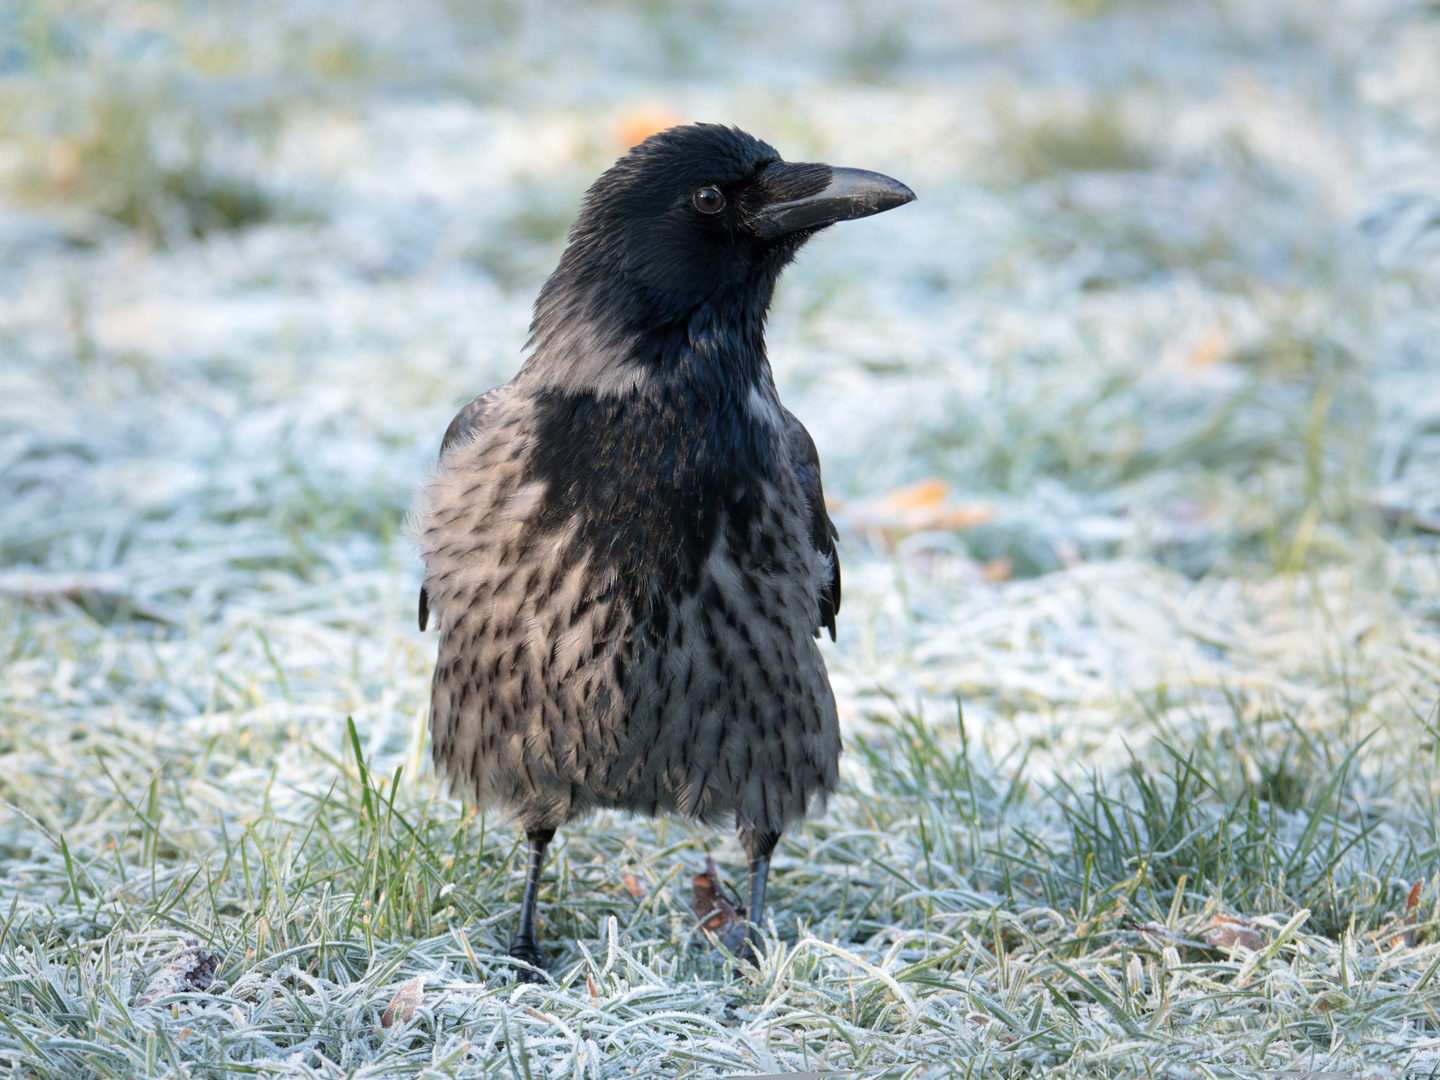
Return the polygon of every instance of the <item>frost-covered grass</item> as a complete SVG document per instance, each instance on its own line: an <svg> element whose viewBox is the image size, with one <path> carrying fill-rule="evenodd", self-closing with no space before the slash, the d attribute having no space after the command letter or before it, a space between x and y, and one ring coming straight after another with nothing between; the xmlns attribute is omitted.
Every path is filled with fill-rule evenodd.
<svg viewBox="0 0 1440 1080"><path fill-rule="evenodd" d="M1129 2L577 4L10 4L0 17L0 1061L14 1076L719 1076L823 1070L891 1076L1249 1076L1286 1070L1415 1077L1440 1069L1440 324L1440 18L1425 5ZM777 852L764 963L739 972L695 941L690 882L710 852L735 887L744 863L734 839L682 823L602 815L562 831L541 897L554 984L509 986L503 956L519 901L521 856L513 826L466 812L429 774L423 721L434 641L413 629L418 566L399 526L455 406L514 372L533 300L583 188L635 131L663 116L739 122L788 155L890 171L920 193L914 206L824 235L787 274L772 317L771 350L783 396L816 435L841 528L846 590L839 643L825 646L848 741L841 793ZM193 937L220 962L211 988L140 1006L143 987ZM419 1007L388 1027L382 1013L419 979Z"/></svg>

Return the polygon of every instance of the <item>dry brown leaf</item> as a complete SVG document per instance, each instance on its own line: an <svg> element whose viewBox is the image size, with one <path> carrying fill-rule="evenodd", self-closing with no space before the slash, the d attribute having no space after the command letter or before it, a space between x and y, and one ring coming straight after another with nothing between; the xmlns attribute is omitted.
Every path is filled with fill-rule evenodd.
<svg viewBox="0 0 1440 1080"><path fill-rule="evenodd" d="M413 1017L416 1010L423 1002L424 976L417 976L401 984L381 1017L381 1027L388 1029L397 1023L402 1024L409 1022Z"/></svg>
<svg viewBox="0 0 1440 1080"><path fill-rule="evenodd" d="M1417 880L1412 886L1407 895L1406 904L1406 916L1402 924L1408 928L1404 936L1404 941L1407 946L1413 948L1419 944L1419 932L1417 928L1419 921L1419 913L1418 909L1424 881L1423 877Z"/></svg>
<svg viewBox="0 0 1440 1080"><path fill-rule="evenodd" d="M1263 945L1263 940L1259 932L1249 920L1234 916L1216 915L1202 935L1203 940L1213 948L1221 950L1231 950L1238 947L1257 952Z"/></svg>
<svg viewBox="0 0 1440 1080"><path fill-rule="evenodd" d="M881 498L854 503L847 513L849 523L859 531L892 546L901 536L915 532L933 530L960 530L989 521L994 515L993 507L983 504L957 504L950 502L950 486L944 481L934 477L909 486L891 491Z"/></svg>
<svg viewBox="0 0 1440 1080"><path fill-rule="evenodd" d="M185 941L180 952L153 976L136 999L136 1006L148 1006L165 997L175 994L205 990L213 983L218 961L212 954L200 947L199 940L191 938Z"/></svg>
<svg viewBox="0 0 1440 1080"><path fill-rule="evenodd" d="M740 918L737 911L727 898L720 892L718 875L712 859L707 855L706 868L694 877L692 887L693 908L702 928L720 935Z"/></svg>
<svg viewBox="0 0 1440 1080"><path fill-rule="evenodd" d="M623 884L632 897L638 897L642 895L646 892L646 888L633 873L626 873L623 878Z"/></svg>
<svg viewBox="0 0 1440 1080"><path fill-rule="evenodd" d="M586 977L586 983L589 994L592 999L598 999L600 995L597 987L591 974L587 972Z"/></svg>
<svg viewBox="0 0 1440 1080"><path fill-rule="evenodd" d="M718 874L711 858L707 855L706 868L699 874L695 875L692 885L692 900L695 913L700 922L701 929L715 935L725 947L736 954L743 943L747 929L741 914L720 891Z"/></svg>
<svg viewBox="0 0 1440 1080"><path fill-rule="evenodd" d="M994 508L988 504L957 505L944 510L936 515L929 527L953 530L969 528L990 521L994 516Z"/></svg>

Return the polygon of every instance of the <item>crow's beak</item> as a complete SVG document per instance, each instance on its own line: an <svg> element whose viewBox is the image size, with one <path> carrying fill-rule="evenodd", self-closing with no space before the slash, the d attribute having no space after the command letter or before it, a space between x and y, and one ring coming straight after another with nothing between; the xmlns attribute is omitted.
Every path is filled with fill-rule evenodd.
<svg viewBox="0 0 1440 1080"><path fill-rule="evenodd" d="M908 186L884 174L858 169L832 167L828 184L814 193L769 204L751 218L753 226L762 237L772 239L798 231L818 229L840 221L861 218L885 211L913 201L917 197ZM797 180L802 171L812 177L820 167L806 164L776 163L771 170L794 170ZM777 186L784 190L783 177L774 177L783 182Z"/></svg>

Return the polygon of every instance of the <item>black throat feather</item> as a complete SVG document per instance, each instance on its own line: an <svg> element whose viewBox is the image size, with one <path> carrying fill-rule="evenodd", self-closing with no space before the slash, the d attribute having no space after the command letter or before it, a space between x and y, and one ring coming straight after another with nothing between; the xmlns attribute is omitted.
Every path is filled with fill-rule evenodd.
<svg viewBox="0 0 1440 1080"><path fill-rule="evenodd" d="M532 354L521 380L532 381L537 423L525 478L545 484L538 534L571 533L576 558L587 553L596 572L613 572L614 584L638 616L651 617L671 599L699 588L703 567L722 531L732 544L745 545L762 506L764 484L774 477L782 450L773 427L755 415L756 394L774 395L764 341L764 321L775 281L789 253L776 252L775 263L739 286L719 291L698 302L627 279L578 274L571 280L589 282L586 295L570 288L563 263L537 304Z"/></svg>

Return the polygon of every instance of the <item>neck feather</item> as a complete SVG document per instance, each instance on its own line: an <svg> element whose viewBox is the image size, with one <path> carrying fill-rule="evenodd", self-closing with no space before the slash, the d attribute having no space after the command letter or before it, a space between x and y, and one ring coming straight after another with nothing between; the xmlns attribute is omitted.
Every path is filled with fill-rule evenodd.
<svg viewBox="0 0 1440 1080"><path fill-rule="evenodd" d="M771 379L764 339L765 320L777 273L696 300L640 284L622 274L586 273L564 261L542 290L531 327L530 352L521 377L534 387L603 398L679 390L704 397L744 392Z"/></svg>

